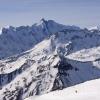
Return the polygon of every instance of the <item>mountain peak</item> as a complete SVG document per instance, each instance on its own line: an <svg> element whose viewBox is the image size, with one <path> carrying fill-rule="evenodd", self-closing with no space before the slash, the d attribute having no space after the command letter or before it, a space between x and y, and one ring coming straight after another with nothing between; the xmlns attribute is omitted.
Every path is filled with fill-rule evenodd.
<svg viewBox="0 0 100 100"><path fill-rule="evenodd" d="M46 21L43 17L40 21L45 22Z"/></svg>
<svg viewBox="0 0 100 100"><path fill-rule="evenodd" d="M98 26L91 27L89 28L90 32L92 30L100 30L100 25Z"/></svg>
<svg viewBox="0 0 100 100"><path fill-rule="evenodd" d="M46 22L48 21L43 18L37 23L34 24L37 26L38 26L42 25Z"/></svg>

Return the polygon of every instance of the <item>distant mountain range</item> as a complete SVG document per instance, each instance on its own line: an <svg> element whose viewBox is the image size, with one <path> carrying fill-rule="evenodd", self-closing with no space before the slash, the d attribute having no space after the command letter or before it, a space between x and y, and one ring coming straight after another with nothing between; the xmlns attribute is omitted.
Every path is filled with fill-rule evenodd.
<svg viewBox="0 0 100 100"><path fill-rule="evenodd" d="M52 34L65 29L79 29L79 27L73 26L67 26L60 24L57 23L52 20L45 21L47 20L44 19L40 19L42 20L38 23L34 24L31 26L26 26L14 27L10 26L6 28L2 28L0 37L0 57L1 59L7 57L17 54L18 54L31 48L36 44L40 42L44 39L47 38L47 37L52 35Z"/></svg>

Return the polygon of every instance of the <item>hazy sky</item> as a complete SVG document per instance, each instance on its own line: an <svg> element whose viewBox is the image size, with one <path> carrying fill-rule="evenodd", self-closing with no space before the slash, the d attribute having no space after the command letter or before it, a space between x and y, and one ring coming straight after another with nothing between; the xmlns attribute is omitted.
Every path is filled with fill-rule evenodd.
<svg viewBox="0 0 100 100"><path fill-rule="evenodd" d="M100 25L100 0L0 0L0 27L5 26L12 25L16 26L23 25L30 25L34 23L39 21L42 18L48 19L52 19L60 23L71 25L77 25L83 27L87 27L91 26Z"/></svg>

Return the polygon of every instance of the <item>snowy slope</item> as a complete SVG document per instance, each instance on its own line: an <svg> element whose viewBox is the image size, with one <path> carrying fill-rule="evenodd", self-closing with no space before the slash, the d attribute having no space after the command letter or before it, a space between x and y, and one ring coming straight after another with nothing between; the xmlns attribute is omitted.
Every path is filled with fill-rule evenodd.
<svg viewBox="0 0 100 100"><path fill-rule="evenodd" d="M100 32L100 26L93 26L95 27L90 27L89 30L99 30Z"/></svg>
<svg viewBox="0 0 100 100"><path fill-rule="evenodd" d="M0 89L1 87L0 94L0 100L22 100L30 96L43 94L56 90L61 89L78 84L90 80L100 78L100 67L99 69L100 63L100 35L98 34L93 34L93 32L87 30L72 28L72 27L55 33L50 36L39 43L29 50L11 57L0 60Z"/></svg>
<svg viewBox="0 0 100 100"><path fill-rule="evenodd" d="M2 33L2 28L0 28L0 36Z"/></svg>
<svg viewBox="0 0 100 100"><path fill-rule="evenodd" d="M100 79L96 79L98 80L94 80L83 83L75 86L73 86L69 88L62 90L53 92L40 96L35 97L31 97L24 100L100 100Z"/></svg>

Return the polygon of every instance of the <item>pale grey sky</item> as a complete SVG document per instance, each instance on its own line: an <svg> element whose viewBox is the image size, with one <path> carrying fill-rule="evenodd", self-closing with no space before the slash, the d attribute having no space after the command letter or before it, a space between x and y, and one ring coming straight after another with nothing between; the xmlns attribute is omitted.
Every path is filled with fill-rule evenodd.
<svg viewBox="0 0 100 100"><path fill-rule="evenodd" d="M38 22L41 18L50 19L54 20L60 23L62 23L68 25L77 25L83 27L87 27L91 26L100 25L100 0L0 0L0 27L11 25L15 26L26 25L31 25L36 22Z"/></svg>

